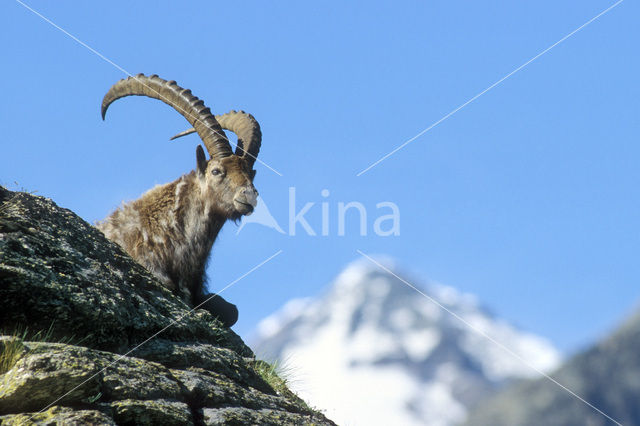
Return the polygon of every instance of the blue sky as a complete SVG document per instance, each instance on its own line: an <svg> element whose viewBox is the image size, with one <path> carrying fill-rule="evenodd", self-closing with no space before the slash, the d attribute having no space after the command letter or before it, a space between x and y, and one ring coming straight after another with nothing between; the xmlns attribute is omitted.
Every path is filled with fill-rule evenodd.
<svg viewBox="0 0 640 426"><path fill-rule="evenodd" d="M290 187L295 187L298 209L306 202L316 202L305 218L319 231L322 201L329 203L329 236L287 235L250 223L237 236L234 223L225 226L216 244L208 271L212 289L219 289L281 249L283 253L222 293L239 306L241 319L235 328L245 338L256 323L291 298L316 295L346 264L360 257L356 251L394 256L415 276L437 281L477 295L492 311L525 329L549 337L562 351L576 351L611 328L640 301L640 236L639 153L638 3L625 1L363 175L356 174L610 6L613 1L465 2L233 2L82 2L27 1L28 5L130 73L158 74L193 90L215 113L244 108L260 121L264 137L260 159L282 173L281 177L259 164L255 183L275 218L287 229ZM0 5L3 42L0 184L37 191L92 222L103 218L123 200L133 199L155 184L168 182L195 167L195 135L170 143L167 138L189 126L181 116L159 101L131 97L113 104L104 123L98 110L105 91L125 74L13 0ZM371 232L378 202L393 201L401 211L400 236L380 238ZM345 236L337 236L337 202L359 201L367 208L369 236L360 237L355 214L348 218Z"/></svg>

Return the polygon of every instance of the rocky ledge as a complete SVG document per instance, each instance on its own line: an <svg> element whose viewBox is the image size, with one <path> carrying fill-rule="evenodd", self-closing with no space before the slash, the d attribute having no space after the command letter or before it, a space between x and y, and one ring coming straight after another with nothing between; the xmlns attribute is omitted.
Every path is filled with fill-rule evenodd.
<svg viewBox="0 0 640 426"><path fill-rule="evenodd" d="M261 362L233 331L224 328L205 310L194 311L158 283L152 275L93 227L70 211L59 207L49 199L20 192L12 192L0 187L0 350L0 424L186 424L207 425L230 424L335 424L314 410L287 389L283 382Z"/></svg>

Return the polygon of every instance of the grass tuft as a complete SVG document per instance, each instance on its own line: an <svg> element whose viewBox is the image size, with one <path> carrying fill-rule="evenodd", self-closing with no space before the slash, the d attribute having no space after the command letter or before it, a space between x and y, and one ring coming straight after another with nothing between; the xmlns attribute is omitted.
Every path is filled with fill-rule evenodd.
<svg viewBox="0 0 640 426"><path fill-rule="evenodd" d="M4 374L10 370L22 356L26 350L23 344L24 333L23 335L13 335L7 338L0 340L0 375Z"/></svg>
<svg viewBox="0 0 640 426"><path fill-rule="evenodd" d="M298 377L300 374L292 364L288 358L283 361L277 360L273 362L269 362L262 360L255 360L252 364L253 368L260 377L275 390L277 394L286 398L294 401L303 409L308 412L323 412L323 410L311 406L305 401L289 389L292 384L299 385L304 383Z"/></svg>
<svg viewBox="0 0 640 426"><path fill-rule="evenodd" d="M288 391L287 383L286 379L282 378L278 373L278 362L269 363L265 361L261 360L256 360L253 366L257 374L279 394L281 394Z"/></svg>
<svg viewBox="0 0 640 426"><path fill-rule="evenodd" d="M86 340L92 336L86 336L80 339L76 338L75 335L65 336L61 336L54 334L55 321L50 324L49 329L30 332L28 327L24 327L19 324L7 329L0 329L0 335L19 337L22 341L31 342L36 342L57 343L80 346Z"/></svg>
<svg viewBox="0 0 640 426"><path fill-rule="evenodd" d="M302 408L308 412L320 411L309 406L307 402L302 399L289 389L289 385L297 380L292 380L294 373L294 369L287 361L281 362L277 360L270 363L263 360L254 360L253 367L257 374L279 395L294 401Z"/></svg>

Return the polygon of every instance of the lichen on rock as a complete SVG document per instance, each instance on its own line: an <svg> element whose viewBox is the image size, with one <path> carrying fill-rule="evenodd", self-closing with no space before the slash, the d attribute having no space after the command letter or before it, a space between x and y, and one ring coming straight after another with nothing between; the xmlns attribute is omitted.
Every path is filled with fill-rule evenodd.
<svg viewBox="0 0 640 426"><path fill-rule="evenodd" d="M290 392L278 392L257 373L254 354L233 331L223 328L207 311L194 311L157 282L155 278L97 230L70 211L59 207L49 199L19 192L12 192L0 187L0 335L0 360L5 360L0 376L0 423L5 424L283 424L334 424ZM46 331L44 341L29 340L29 333L20 334L20 330Z"/></svg>

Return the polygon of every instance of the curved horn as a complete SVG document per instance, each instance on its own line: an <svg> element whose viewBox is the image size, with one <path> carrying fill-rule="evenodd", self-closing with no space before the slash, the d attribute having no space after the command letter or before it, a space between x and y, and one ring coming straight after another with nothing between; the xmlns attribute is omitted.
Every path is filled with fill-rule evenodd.
<svg viewBox="0 0 640 426"><path fill-rule="evenodd" d="M143 74L139 74L134 77L130 77L119 81L111 87L103 99L101 111L102 117L104 119L108 108L112 102L123 97L132 95L145 96L161 100L169 105L185 117L199 135L212 158L220 158L232 155L231 147L221 127L203 101L192 95L190 90L181 88L175 81L167 81L154 74L148 77Z"/></svg>
<svg viewBox="0 0 640 426"><path fill-rule="evenodd" d="M233 110L225 114L216 116L216 118L222 127L231 131L237 135L238 141L235 154L239 156L244 157L250 167L252 167L259 153L262 136L260 126L256 119L250 114L243 111L237 111Z"/></svg>
<svg viewBox="0 0 640 426"><path fill-rule="evenodd" d="M258 155L261 144L261 132L259 124L253 116L243 111L237 111L233 110L223 115L216 115L215 117L223 129L231 131L237 135L238 139L235 155L245 157L250 167L252 167ZM195 132L195 128L191 128L177 134L169 139L172 140Z"/></svg>

